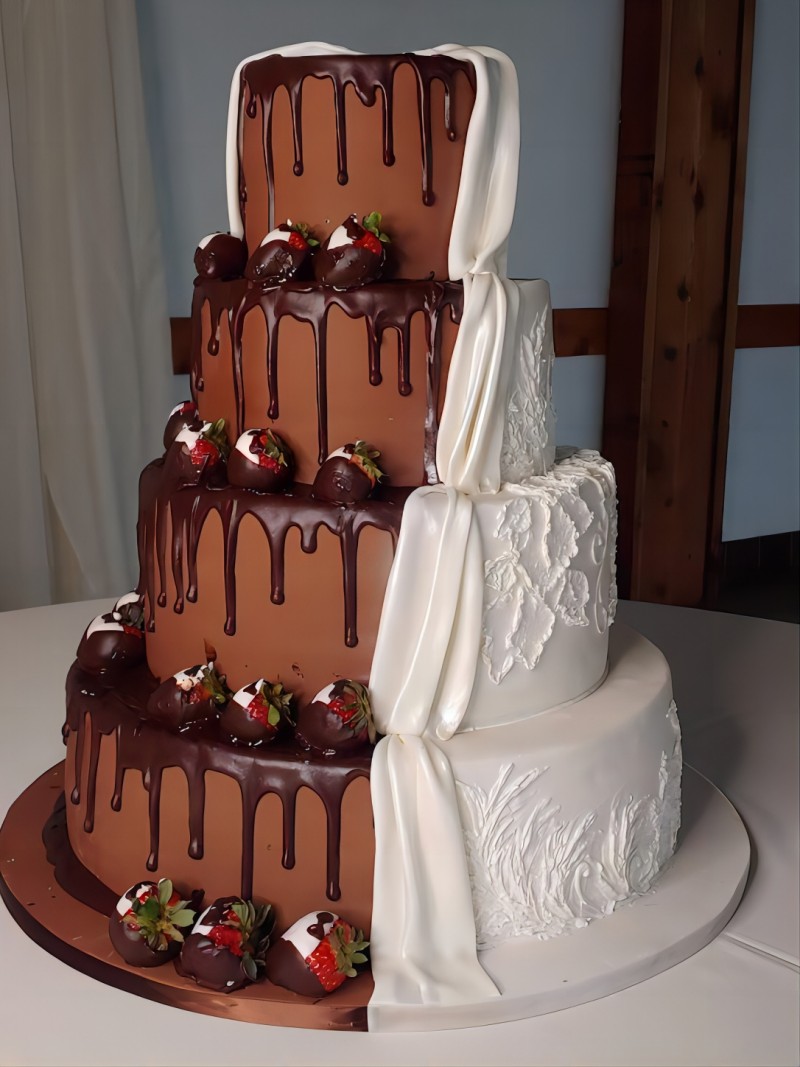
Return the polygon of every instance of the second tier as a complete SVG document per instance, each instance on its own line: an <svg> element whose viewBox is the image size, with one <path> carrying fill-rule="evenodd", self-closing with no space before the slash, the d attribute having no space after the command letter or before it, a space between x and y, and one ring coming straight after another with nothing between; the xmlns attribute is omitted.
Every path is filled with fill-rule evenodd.
<svg viewBox="0 0 800 1067"><path fill-rule="evenodd" d="M384 598L408 490L381 489L378 496L347 507L315 499L308 485L296 484L290 494L262 494L235 487L178 487L171 477L169 463L159 459L142 472L139 524L140 587L147 600L147 658L150 669L159 680L206 659L206 644L234 689L263 676L281 682L301 700L309 699L339 676L368 684ZM472 729L523 719L583 695L601 680L606 669L609 624L614 609L615 493L612 467L594 452L561 454L551 473L472 499L484 557L484 621L472 699L461 728Z"/></svg>

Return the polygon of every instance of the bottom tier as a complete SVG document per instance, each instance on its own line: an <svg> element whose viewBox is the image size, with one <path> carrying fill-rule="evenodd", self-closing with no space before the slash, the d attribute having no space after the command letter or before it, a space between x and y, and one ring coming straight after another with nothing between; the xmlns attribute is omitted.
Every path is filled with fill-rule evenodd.
<svg viewBox="0 0 800 1067"><path fill-rule="evenodd" d="M75 668L70 675L66 775L69 838L79 860L117 894L153 874L205 889L209 897L240 892L273 902L282 928L329 900L366 930L370 928L374 845L367 759L311 760L293 749L241 750L214 738L174 735L138 721L136 687L147 683L133 672L128 678L129 691L92 690L85 675ZM639 635L619 625L612 633L608 674L602 686L582 700L512 725L459 734L443 745L457 780L473 888L479 946L487 946L518 935L554 936L612 911L616 903L647 889L674 849L680 811L680 738L667 663L659 651Z"/></svg>

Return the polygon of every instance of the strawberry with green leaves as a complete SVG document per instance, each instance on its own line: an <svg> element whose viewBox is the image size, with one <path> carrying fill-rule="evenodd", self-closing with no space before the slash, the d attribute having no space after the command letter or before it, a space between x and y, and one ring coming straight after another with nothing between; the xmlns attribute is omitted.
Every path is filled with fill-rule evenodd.
<svg viewBox="0 0 800 1067"><path fill-rule="evenodd" d="M107 675L120 669L133 667L144 659L145 651L143 598L134 592L120 597L111 611L94 618L82 636L76 655L79 665L90 673Z"/></svg>
<svg viewBox="0 0 800 1067"><path fill-rule="evenodd" d="M149 967L158 966L176 957L186 936L196 919L196 908L193 901L182 900L169 879L162 879L158 882L144 881L132 886L120 899L109 921L109 936L115 949L126 962L135 967Z"/></svg>
<svg viewBox="0 0 800 1067"><path fill-rule="evenodd" d="M227 686L225 676L218 673L213 662L188 668L167 679L151 693L142 716L173 732L180 732L192 726L214 720L229 701L231 692Z"/></svg>
<svg viewBox="0 0 800 1067"><path fill-rule="evenodd" d="M163 438L164 448L169 449L179 434L186 430L198 432L203 428L203 420L199 417L197 405L193 401L187 400L175 406L170 413L165 428Z"/></svg>
<svg viewBox="0 0 800 1067"><path fill-rule="evenodd" d="M285 441L271 429L248 429L237 440L228 457L227 472L230 484L260 492L282 492L289 488L293 480L295 465L292 453Z"/></svg>
<svg viewBox="0 0 800 1067"><path fill-rule="evenodd" d="M280 682L271 682L262 678L235 692L221 716L220 724L222 731L236 742L252 746L256 746L272 742L287 726L293 726L293 694L287 691Z"/></svg>
<svg viewBox="0 0 800 1067"><path fill-rule="evenodd" d="M366 499L385 475L376 462L381 453L371 445L361 439L353 443L349 443L331 453L319 468L313 486L313 495L318 499L339 504L350 504Z"/></svg>
<svg viewBox="0 0 800 1067"><path fill-rule="evenodd" d="M175 968L184 976L193 979L198 985L220 992L229 993L257 980L262 973L273 924L272 908L268 905L257 906L238 897L218 898L199 918L191 934L185 941Z"/></svg>
<svg viewBox="0 0 800 1067"><path fill-rule="evenodd" d="M250 281L266 287L280 284L290 280L302 280L311 276L311 253L319 244L306 223L288 220L267 233L247 263L244 274Z"/></svg>
<svg viewBox="0 0 800 1067"><path fill-rule="evenodd" d="M340 679L320 691L310 703L300 708L294 737L302 747L316 755L329 756L360 751L375 741L375 730L368 690L359 681Z"/></svg>
<svg viewBox="0 0 800 1067"><path fill-rule="evenodd" d="M355 214L351 215L338 227L323 244L314 259L315 277L322 285L340 290L350 290L378 280L382 275L386 261L386 246L391 243L388 234L382 231L382 217L380 212L374 211L363 217L360 224Z"/></svg>
<svg viewBox="0 0 800 1067"><path fill-rule="evenodd" d="M302 995L317 998L334 992L349 978L356 978L359 967L363 967L368 961L366 950L369 944L362 932L332 912L322 911L306 915L291 926L271 947L266 958L266 974L271 982Z"/></svg>

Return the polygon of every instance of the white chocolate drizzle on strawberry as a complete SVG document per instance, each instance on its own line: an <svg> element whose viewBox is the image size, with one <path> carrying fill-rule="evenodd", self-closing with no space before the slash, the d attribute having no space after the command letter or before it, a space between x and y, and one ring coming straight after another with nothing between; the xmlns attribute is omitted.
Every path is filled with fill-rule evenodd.
<svg viewBox="0 0 800 1067"><path fill-rule="evenodd" d="M283 933L281 939L293 945L303 959L307 959L314 951L322 939L328 935L339 917L333 913L326 910L325 912L333 917L322 925L322 937L317 937L309 931L309 927L315 926L319 927L318 918L318 912L312 912L295 922L287 931Z"/></svg>
<svg viewBox="0 0 800 1067"><path fill-rule="evenodd" d="M199 665L180 671L173 676L178 687L186 692L190 691L196 685L202 682L205 670L205 666ZM208 666L213 671L213 663L209 663Z"/></svg>
<svg viewBox="0 0 800 1067"><path fill-rule="evenodd" d="M196 409L196 406L193 401L187 401L183 401L176 405L170 412L168 418L170 418L174 415L183 412L190 407Z"/></svg>
<svg viewBox="0 0 800 1067"><path fill-rule="evenodd" d="M200 916L192 929L192 933L207 936L217 923L208 923L204 921L214 906L213 904L206 908Z"/></svg>
<svg viewBox="0 0 800 1067"><path fill-rule="evenodd" d="M204 249L210 242L213 238L221 234L222 231L217 231L207 235L200 240L197 247L200 249Z"/></svg>
<svg viewBox="0 0 800 1067"><path fill-rule="evenodd" d="M238 690L231 699L246 710L258 694L260 688L265 682L265 678L261 678L256 681Z"/></svg>
<svg viewBox="0 0 800 1067"><path fill-rule="evenodd" d="M329 238L326 246L328 251L354 244L354 239L348 235L346 227L343 223L335 229ZM353 221L356 216L352 216Z"/></svg>
<svg viewBox="0 0 800 1067"><path fill-rule="evenodd" d="M86 635L88 637L97 632L106 631L124 631L124 626L121 620L121 615L115 611L94 618L87 628Z"/></svg>
<svg viewBox="0 0 800 1067"><path fill-rule="evenodd" d="M317 694L311 703L321 702L328 704L332 698L333 690L336 683L331 683Z"/></svg>
<svg viewBox="0 0 800 1067"><path fill-rule="evenodd" d="M186 445L190 453L195 446L203 433L207 432L213 425L209 422L204 422L200 429L195 430L185 427L177 434L175 440Z"/></svg>
<svg viewBox="0 0 800 1067"><path fill-rule="evenodd" d="M256 429L251 429L243 432L236 441L235 449L243 455L252 463L257 466L259 465L259 459L258 454L251 451L250 444L252 440L260 435L263 431Z"/></svg>
<svg viewBox="0 0 800 1067"><path fill-rule="evenodd" d="M113 611L116 613L123 607L129 604L135 604L140 602L142 598L136 591L132 591L129 593L125 594L118 598L114 605Z"/></svg>
<svg viewBox="0 0 800 1067"><path fill-rule="evenodd" d="M262 247L271 241L276 240L287 241L290 235L292 224L290 219L287 219L285 223L275 228L266 234L260 243L259 247Z"/></svg>
<svg viewBox="0 0 800 1067"><path fill-rule="evenodd" d="M130 912L132 908L132 899L128 894L134 892L135 898L140 901L144 901L148 895L149 896L153 889L153 882L142 882L130 887L128 891L119 899L116 905L116 910L119 915L124 916Z"/></svg>

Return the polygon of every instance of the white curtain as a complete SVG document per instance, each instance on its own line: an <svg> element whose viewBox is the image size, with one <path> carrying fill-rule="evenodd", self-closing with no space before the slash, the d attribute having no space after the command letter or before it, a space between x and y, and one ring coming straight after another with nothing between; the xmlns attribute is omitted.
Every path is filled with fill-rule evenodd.
<svg viewBox="0 0 800 1067"><path fill-rule="evenodd" d="M144 112L134 0L0 0L0 419L0 610L125 592L134 580L138 472L158 452L170 388L169 333L162 262Z"/></svg>

